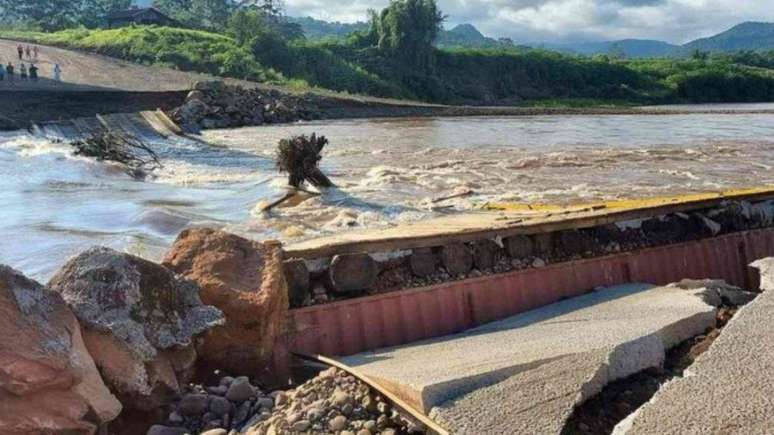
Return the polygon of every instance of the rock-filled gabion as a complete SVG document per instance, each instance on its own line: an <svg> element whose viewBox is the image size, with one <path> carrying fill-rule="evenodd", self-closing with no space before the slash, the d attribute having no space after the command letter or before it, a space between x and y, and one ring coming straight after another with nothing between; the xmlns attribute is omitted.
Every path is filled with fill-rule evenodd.
<svg viewBox="0 0 774 435"><path fill-rule="evenodd" d="M193 90L189 93L183 105L172 111L171 117L181 125L190 130L237 127L293 122L301 120L319 119L319 110L312 96L301 97L274 90L253 88L247 89L237 86L230 86L218 81L196 83Z"/></svg>
<svg viewBox="0 0 774 435"><path fill-rule="evenodd" d="M424 428L400 413L365 384L342 370L331 368L291 391L266 392L251 384L247 377L232 378L227 376L220 379L219 385L207 387L192 385L179 401L172 406L167 421L150 429L147 435L178 434L243 434L248 435L313 434L360 435L388 435L424 433Z"/></svg>
<svg viewBox="0 0 774 435"><path fill-rule="evenodd" d="M755 203L744 201L726 201L712 208L620 222L596 227L482 240L387 253L358 253L311 260L292 259L285 263L285 272L291 285L292 308L325 304L338 300L383 293L409 288L415 288L545 266L557 263L596 257L749 230L774 226L774 201L769 200ZM336 280L338 275L345 276L346 280ZM388 260L377 259L386 255Z"/></svg>

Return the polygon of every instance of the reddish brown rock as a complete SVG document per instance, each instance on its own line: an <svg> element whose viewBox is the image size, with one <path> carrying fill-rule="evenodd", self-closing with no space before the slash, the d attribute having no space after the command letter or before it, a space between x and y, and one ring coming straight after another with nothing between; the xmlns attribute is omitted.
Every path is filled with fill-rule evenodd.
<svg viewBox="0 0 774 435"><path fill-rule="evenodd" d="M195 337L224 322L222 313L214 307L203 305L199 297L199 289L195 284L177 279L171 271L157 264L106 248L93 248L70 260L49 282L49 288L63 297L81 323L85 344L108 385L127 407L149 410L167 404L189 380L196 358L193 342Z"/></svg>
<svg viewBox="0 0 774 435"><path fill-rule="evenodd" d="M524 258L534 255L534 243L528 236L520 235L505 238L505 246L509 255L514 258Z"/></svg>
<svg viewBox="0 0 774 435"><path fill-rule="evenodd" d="M285 331L287 314L289 306L287 285L283 271L281 245L276 242L259 243L220 231L209 229L193 229L182 232L163 262L165 266L199 285L202 290L201 296L204 303L214 305L223 311L227 320L226 324L210 332L198 348L200 357L209 363L235 374L257 374L271 366L272 351L276 340Z"/></svg>
<svg viewBox="0 0 774 435"><path fill-rule="evenodd" d="M441 251L441 262L451 276L455 276L468 273L473 268L473 255L467 245L461 244L451 244L443 247Z"/></svg>
<svg viewBox="0 0 774 435"><path fill-rule="evenodd" d="M336 291L340 293L347 293L363 291L372 287L375 282L379 272L379 268L376 262L367 254L347 254L345 255L338 255L333 258L329 270L330 279Z"/></svg>
<svg viewBox="0 0 774 435"><path fill-rule="evenodd" d="M435 273L438 260L431 248L418 248L413 250L413 252L410 258L410 266L413 274L419 277L426 277Z"/></svg>
<svg viewBox="0 0 774 435"><path fill-rule="evenodd" d="M101 425L114 419L121 412L121 405L104 384L91 357L85 347L77 320L60 296L47 291L40 285L8 267L0 266L0 434L92 434Z"/></svg>

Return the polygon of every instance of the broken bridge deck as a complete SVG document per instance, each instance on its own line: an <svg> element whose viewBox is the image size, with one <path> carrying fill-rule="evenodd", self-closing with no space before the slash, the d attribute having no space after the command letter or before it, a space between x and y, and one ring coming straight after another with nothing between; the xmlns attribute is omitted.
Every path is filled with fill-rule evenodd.
<svg viewBox="0 0 774 435"><path fill-rule="evenodd" d="M287 256L311 259L341 254L365 252L384 252L469 242L486 238L507 237L523 234L534 234L599 226L623 221L648 218L660 215L690 211L711 207L727 200L760 201L774 199L774 185L757 188L632 200L621 200L562 206L539 204L485 204L481 211L446 216L380 229L372 229L351 231L286 245Z"/></svg>

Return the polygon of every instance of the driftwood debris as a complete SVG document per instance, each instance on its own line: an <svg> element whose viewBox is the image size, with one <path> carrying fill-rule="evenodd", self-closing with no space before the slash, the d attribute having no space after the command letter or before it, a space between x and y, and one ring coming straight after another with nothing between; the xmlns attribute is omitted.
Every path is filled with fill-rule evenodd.
<svg viewBox="0 0 774 435"><path fill-rule="evenodd" d="M318 188L328 188L336 186L320 169L319 164L322 158L321 153L328 141L324 136L318 136L314 132L311 136L301 135L279 141L276 158L278 170L282 173L287 173L290 191L278 199L262 207L261 211L266 212L282 204L303 194L310 196L315 196L320 194L307 190L301 186L306 182Z"/></svg>
<svg viewBox="0 0 774 435"><path fill-rule="evenodd" d="M95 130L90 136L83 139L71 142L71 145L76 148L73 154L82 156L95 158L99 161L108 161L118 163L123 165L127 174L136 179L144 179L148 173L162 166L155 152L141 140L125 134L117 134L106 129Z"/></svg>
<svg viewBox="0 0 774 435"><path fill-rule="evenodd" d="M303 135L281 140L278 145L277 158L277 167L281 173L288 173L288 183L291 187L298 188L307 181L314 186L326 188L335 186L331 180L323 174L318 165L322 158L321 153L328 140L323 136L318 136L314 133L310 136Z"/></svg>

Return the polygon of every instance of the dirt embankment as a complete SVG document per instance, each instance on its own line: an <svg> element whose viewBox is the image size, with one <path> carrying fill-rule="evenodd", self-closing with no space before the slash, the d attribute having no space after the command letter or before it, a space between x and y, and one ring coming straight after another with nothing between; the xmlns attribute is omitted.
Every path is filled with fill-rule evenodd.
<svg viewBox="0 0 774 435"><path fill-rule="evenodd" d="M0 64L12 63L17 71L12 80L8 77L0 83L0 130L24 128L31 123L93 116L100 113L120 113L161 108L168 111L184 102L185 96L195 83L220 79L209 75L141 65L105 56L46 46L39 46L39 54L29 57L25 55L20 59L17 53L18 41L0 40ZM226 79L225 83L246 89L255 88L268 92L290 94L316 105L319 119L434 116L494 116L647 114L651 115L685 113L678 110L645 110L623 107L571 108L448 106L370 97L343 95L325 91L302 94L281 87L240 80ZM20 79L21 64L36 65L39 69L39 79L35 81ZM55 80L54 65L61 67L61 80Z"/></svg>

